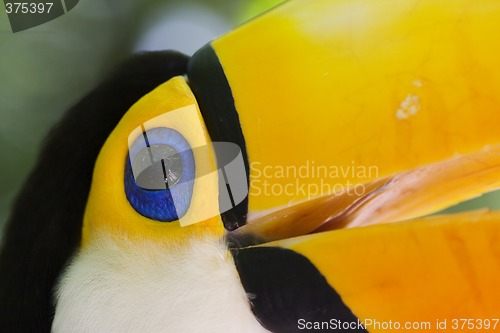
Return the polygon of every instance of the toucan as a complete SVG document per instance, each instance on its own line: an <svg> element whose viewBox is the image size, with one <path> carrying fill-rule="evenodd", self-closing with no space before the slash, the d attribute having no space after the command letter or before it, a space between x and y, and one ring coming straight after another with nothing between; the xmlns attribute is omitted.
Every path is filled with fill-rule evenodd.
<svg viewBox="0 0 500 333"><path fill-rule="evenodd" d="M487 210L450 214L432 214L462 201L498 188L500 181L500 47L496 41L500 30L500 3L495 0L472 1L463 0L290 0L206 45L190 57L169 50L140 54L120 66L110 77L69 110L47 138L36 165L13 206L0 255L0 332L295 332L310 331L393 332L405 330L444 332L498 330L500 299L500 213Z"/></svg>

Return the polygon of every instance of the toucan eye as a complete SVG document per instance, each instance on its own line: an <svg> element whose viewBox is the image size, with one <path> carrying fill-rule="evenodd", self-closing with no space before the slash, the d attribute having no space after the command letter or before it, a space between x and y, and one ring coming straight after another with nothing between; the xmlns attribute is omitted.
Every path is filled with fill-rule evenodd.
<svg viewBox="0 0 500 333"><path fill-rule="evenodd" d="M156 220L166 222L177 220L187 212L191 200L195 168L193 153L189 144L183 136L174 129L161 127L142 132L142 136L138 137L129 147L129 155L126 160L125 177L125 190L128 201L137 212L146 217Z"/></svg>

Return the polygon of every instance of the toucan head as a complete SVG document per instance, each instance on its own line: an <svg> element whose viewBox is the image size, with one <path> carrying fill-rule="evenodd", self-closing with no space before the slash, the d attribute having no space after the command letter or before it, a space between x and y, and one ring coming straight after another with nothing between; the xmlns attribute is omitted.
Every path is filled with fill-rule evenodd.
<svg viewBox="0 0 500 333"><path fill-rule="evenodd" d="M500 88L500 50L492 42L499 27L500 6L494 3L473 5L455 2L411 1L375 3L344 1L290 1L203 47L189 60L184 77L174 77L151 91L130 108L102 149L98 159L84 221L84 242L92 242L94 231L104 227L121 239L154 238L169 244L187 241L201 235L226 240L233 249L271 247L291 249L310 260L358 317L407 320L435 318L437 309L443 318L475 314L482 316L494 313L495 294L461 287L471 279L451 281L457 275L477 276L474 285L489 286L498 272L493 266L497 213L478 212L453 216L424 217L452 205L498 188L500 180L500 133L497 129ZM474 300L474 305L463 307L443 306L441 299L454 299L454 304ZM466 269L454 263L473 256L475 264ZM402 296L414 305L400 309L395 300ZM432 275L432 282L418 282Z"/></svg>
<svg viewBox="0 0 500 333"><path fill-rule="evenodd" d="M0 314L36 307L36 320L50 329L53 287L73 252L99 242L106 236L124 249L151 242L172 253L200 238L224 241L233 249L276 247L290 249L308 258L360 318L399 319L432 318L432 310L440 309L443 319L476 313L484 318L498 308L498 292L491 292L498 276L498 213L478 212L463 215L425 216L500 186L500 64L500 47L494 42L500 29L500 4L492 0L473 3L464 0L412 1L295 0L286 3L204 46L190 58L175 53L163 52L143 56L141 61L126 64L116 76L81 101L54 132L15 206L1 257L0 293L11 305L0 304ZM411 305L399 310L399 297L412 300ZM5 282L16 280L17 288Z"/></svg>
<svg viewBox="0 0 500 333"><path fill-rule="evenodd" d="M125 114L104 144L96 162L83 226L83 243L88 242L103 229L127 240L145 238L175 241L202 234L225 237L241 245L248 239L260 243L335 229L407 220L434 212L463 200L494 189L498 186L500 132L496 130L498 89L496 48L491 49L491 29L496 11L482 12L481 5L459 13L443 4L437 14L434 3L425 2L409 13L405 12L412 2L385 5L297 1L285 4L203 47L189 60L185 75L171 78L138 100ZM443 25L437 30L432 28L434 23Z"/></svg>

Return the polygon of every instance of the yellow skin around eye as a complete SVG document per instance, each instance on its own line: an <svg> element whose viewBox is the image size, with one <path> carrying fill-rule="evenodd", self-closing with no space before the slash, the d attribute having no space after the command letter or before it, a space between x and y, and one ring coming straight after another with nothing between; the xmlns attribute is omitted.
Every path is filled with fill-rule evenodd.
<svg viewBox="0 0 500 333"><path fill-rule="evenodd" d="M176 246L194 237L210 237L219 238L225 233L219 214L201 222L182 227L179 221L164 223L152 220L137 213L127 200L124 188L124 174L129 142L134 140L141 132L136 129L142 125L147 129L162 126L175 129L184 136L192 148L206 145L211 142L195 99L184 78L176 77L159 86L142 98L128 110L103 146L95 165L91 189L85 213L82 240L82 246L103 235L110 235L119 242L151 241L155 243ZM196 176L190 206L186 215L195 214L207 206L217 206L218 191L217 178L212 178L201 183ZM209 158L199 156L197 150L194 150L196 168L194 173L199 174L201 168L215 170L215 161L208 146Z"/></svg>

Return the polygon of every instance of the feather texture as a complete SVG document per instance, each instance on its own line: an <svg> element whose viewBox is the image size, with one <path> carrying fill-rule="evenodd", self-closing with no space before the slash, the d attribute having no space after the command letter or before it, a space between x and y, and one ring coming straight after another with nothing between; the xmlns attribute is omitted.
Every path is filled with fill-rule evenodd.
<svg viewBox="0 0 500 333"><path fill-rule="evenodd" d="M248 297L241 284L237 270L225 244L211 239L194 239L187 245L169 246L167 252L161 244L150 243L138 244L129 243L127 247L120 246L109 237L105 237L81 250L74 258L61 279L56 293L57 299L56 312L52 328L54 333L65 332L176 332L268 332L259 323L252 313Z"/></svg>

